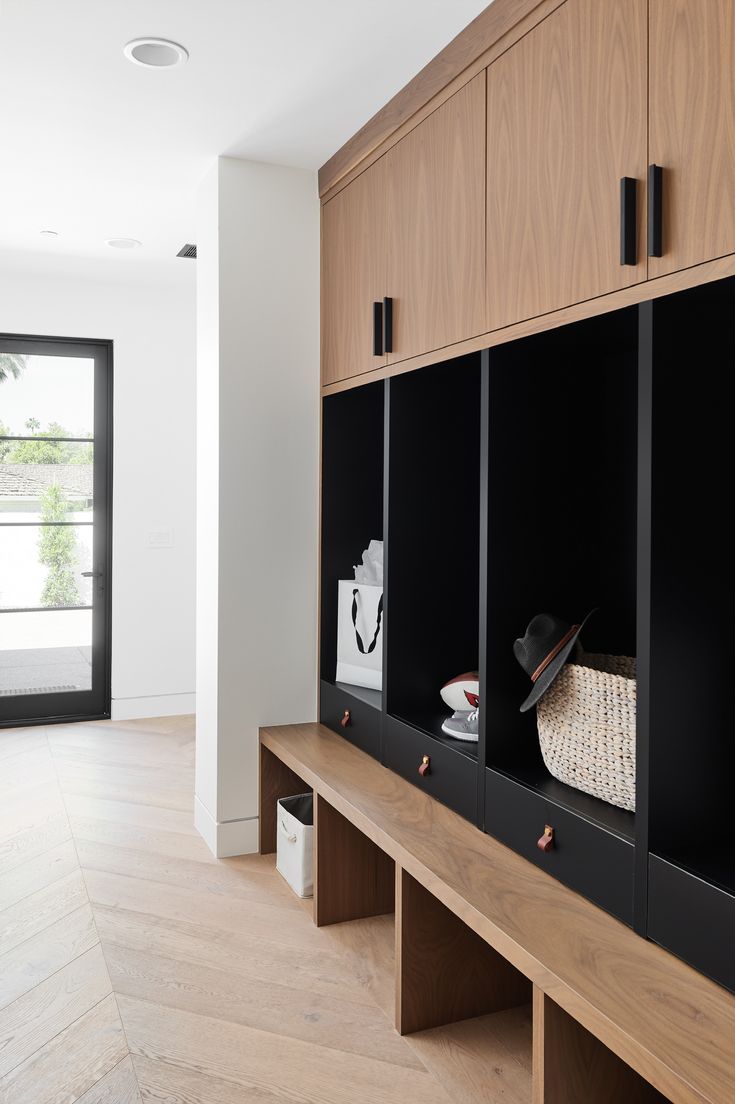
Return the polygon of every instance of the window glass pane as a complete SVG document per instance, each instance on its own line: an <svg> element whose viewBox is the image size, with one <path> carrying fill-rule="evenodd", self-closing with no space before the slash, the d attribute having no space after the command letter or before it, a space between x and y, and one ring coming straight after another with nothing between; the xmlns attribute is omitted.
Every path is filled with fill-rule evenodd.
<svg viewBox="0 0 735 1104"><path fill-rule="evenodd" d="M48 520L92 521L93 493L93 444L28 440L13 442L0 440L0 525Z"/></svg>
<svg viewBox="0 0 735 1104"><path fill-rule="evenodd" d="M31 693L53 693L91 690L91 669L92 610L65 610L33 613L0 613L0 698Z"/></svg>
<svg viewBox="0 0 735 1104"><path fill-rule="evenodd" d="M90 358L28 355L0 352L0 436L42 433L52 436L91 437L93 430L94 361ZM0 441L0 461L4 460L1 451L5 442Z"/></svg>
<svg viewBox="0 0 735 1104"><path fill-rule="evenodd" d="M91 570L93 526L74 525L22 526L0 526L0 610L34 608L38 607L50 609L92 604L92 579L82 577L81 572ZM4 623L5 614L0 613L0 623Z"/></svg>

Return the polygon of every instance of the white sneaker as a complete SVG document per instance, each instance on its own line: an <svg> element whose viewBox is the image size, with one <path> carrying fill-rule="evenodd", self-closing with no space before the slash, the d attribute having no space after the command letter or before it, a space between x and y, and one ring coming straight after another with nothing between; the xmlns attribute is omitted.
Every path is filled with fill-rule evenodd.
<svg viewBox="0 0 735 1104"><path fill-rule="evenodd" d="M447 735L453 738L470 742L479 742L479 706L471 711L458 710L450 717L445 720L442 725L442 731Z"/></svg>

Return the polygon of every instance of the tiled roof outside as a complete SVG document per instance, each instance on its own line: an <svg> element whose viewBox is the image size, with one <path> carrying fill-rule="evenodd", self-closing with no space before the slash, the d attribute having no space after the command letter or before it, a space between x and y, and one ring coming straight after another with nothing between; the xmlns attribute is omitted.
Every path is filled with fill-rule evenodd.
<svg viewBox="0 0 735 1104"><path fill-rule="evenodd" d="M72 465L60 464L14 464L0 463L0 497L40 497L49 485L58 484L68 495L91 498L93 494L93 464Z"/></svg>

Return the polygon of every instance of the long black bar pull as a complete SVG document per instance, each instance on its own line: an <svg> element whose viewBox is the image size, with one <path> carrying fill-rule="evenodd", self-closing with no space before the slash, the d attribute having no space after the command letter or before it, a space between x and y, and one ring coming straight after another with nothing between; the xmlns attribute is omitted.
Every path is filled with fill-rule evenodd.
<svg viewBox="0 0 735 1104"><path fill-rule="evenodd" d="M652 257L663 257L663 170L661 166L650 164L648 172L648 255Z"/></svg>
<svg viewBox="0 0 735 1104"><path fill-rule="evenodd" d="M373 356L382 356L384 351L383 348L383 304L379 301L375 301L373 305Z"/></svg>
<svg viewBox="0 0 735 1104"><path fill-rule="evenodd" d="M637 184L636 178L623 177L620 182L620 265L636 266L637 262Z"/></svg>
<svg viewBox="0 0 735 1104"><path fill-rule="evenodd" d="M393 353L393 299L390 297L384 297L383 302L383 345L385 353Z"/></svg>

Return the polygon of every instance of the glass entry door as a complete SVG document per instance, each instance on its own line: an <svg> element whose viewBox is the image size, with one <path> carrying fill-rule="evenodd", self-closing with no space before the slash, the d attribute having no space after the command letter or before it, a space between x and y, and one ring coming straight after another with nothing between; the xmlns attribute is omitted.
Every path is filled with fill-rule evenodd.
<svg viewBox="0 0 735 1104"><path fill-rule="evenodd" d="M110 535L112 350L109 343L0 336L0 725L108 716L110 705Z"/></svg>

